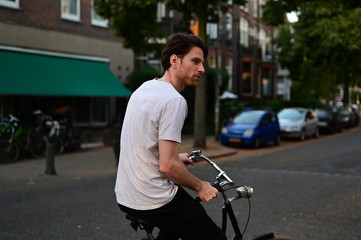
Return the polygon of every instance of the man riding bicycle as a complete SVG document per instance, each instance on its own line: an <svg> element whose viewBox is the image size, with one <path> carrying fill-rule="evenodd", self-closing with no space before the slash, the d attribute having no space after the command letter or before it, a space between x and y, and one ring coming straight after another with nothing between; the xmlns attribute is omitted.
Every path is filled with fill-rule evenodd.
<svg viewBox="0 0 361 240"><path fill-rule="evenodd" d="M147 81L140 86L132 95L128 104L122 128L119 161L115 190L117 202L121 210L138 218L144 219L160 229L157 239L226 239L225 235L207 214L202 206L180 186L194 190L201 200L206 202L218 196L218 190L209 183L201 180L192 174L185 165L193 164L187 153L179 154L181 139L181 132L187 113L187 104L184 98L180 93L188 86L196 86L205 70L203 64L208 52L204 42L199 38L191 34L181 33L174 33L168 39L162 53L162 65L165 71L162 77Z"/></svg>

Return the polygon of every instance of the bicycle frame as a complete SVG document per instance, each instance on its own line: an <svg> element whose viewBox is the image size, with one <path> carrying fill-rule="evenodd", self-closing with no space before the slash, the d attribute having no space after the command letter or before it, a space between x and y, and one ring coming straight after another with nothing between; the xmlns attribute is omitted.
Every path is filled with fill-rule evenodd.
<svg viewBox="0 0 361 240"><path fill-rule="evenodd" d="M235 200L242 198L248 198L248 199L252 196L253 192L253 188L246 186L241 186L237 188L237 196L228 198L225 193L227 190L224 186L233 186L235 185L233 181L218 165L208 158L206 156L202 155L200 150L196 150L191 153L190 159L194 160L201 159L205 160L219 172L216 178L216 181L212 185L218 189L221 194L223 199L222 214L222 231L226 234L227 226L227 219L229 218L234 231L234 236L233 234L232 240L243 240L243 235L246 229L246 227L243 233L242 233L239 227L238 222L233 210L231 203L234 199ZM270 239L274 238L274 234L272 232L270 233L263 234L252 238L251 240L263 240ZM248 222L245 226L247 227Z"/></svg>
<svg viewBox="0 0 361 240"><path fill-rule="evenodd" d="M242 198L250 198L253 193L253 188L246 186L238 186L236 191L237 195L233 197L227 197L225 192L230 189L224 188L227 186L233 186L235 185L233 181L223 170L218 167L218 165L208 158L206 156L202 155L200 150L194 150L190 156L190 159L194 161L200 159L205 160L217 170L219 174L216 177L216 181L212 185L219 191L223 198L222 215L222 231L226 234L227 226L227 219L229 218L234 231L234 236L233 234L232 240L243 240L243 235L247 227L248 221L246 225L244 232L242 233L239 227L237 219L235 215L232 207L231 202ZM146 221L133 216L127 214L126 218L132 222L130 224L135 231L139 228L146 231L147 236L149 240L154 239L152 233L154 226ZM270 233L262 234L252 238L249 240L263 240L272 239L276 236L271 232ZM196 200L201 201L199 197L197 197Z"/></svg>
<svg viewBox="0 0 361 240"><path fill-rule="evenodd" d="M226 196L224 186L228 185L233 187L234 183L233 180L221 169L218 166L218 165L208 158L206 156L202 155L200 150L194 150L189 158L193 160L204 159L220 173L216 177L216 182L211 185L215 186L222 195L223 199L222 216L222 231L226 234L227 226L227 220L229 216L234 232L233 240L239 240L243 238L243 234L241 232L231 204L233 200L240 198L240 197L229 198ZM247 189L250 191L247 197L251 197L253 191L252 187Z"/></svg>

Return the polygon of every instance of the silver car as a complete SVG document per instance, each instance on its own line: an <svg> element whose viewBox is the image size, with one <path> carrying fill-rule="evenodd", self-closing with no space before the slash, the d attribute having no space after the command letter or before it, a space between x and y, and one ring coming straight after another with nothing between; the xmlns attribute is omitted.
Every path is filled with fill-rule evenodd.
<svg viewBox="0 0 361 240"><path fill-rule="evenodd" d="M308 137L312 136L317 137L319 136L318 123L318 118L316 114L312 109L302 108L285 108L278 113L278 117L280 125L282 137L295 138L299 138L300 140L304 140Z"/></svg>

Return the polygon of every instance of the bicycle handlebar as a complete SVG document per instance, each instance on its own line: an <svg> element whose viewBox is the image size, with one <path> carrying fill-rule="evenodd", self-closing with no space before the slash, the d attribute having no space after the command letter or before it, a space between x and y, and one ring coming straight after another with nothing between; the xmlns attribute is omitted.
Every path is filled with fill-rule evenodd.
<svg viewBox="0 0 361 240"><path fill-rule="evenodd" d="M194 160L201 159L205 160L218 171L219 174L216 177L216 182L211 185L216 188L217 188L219 192L224 192L223 188L225 185L234 186L235 184L231 178L215 163L212 160L205 156L201 154L201 150L194 150L190 155L189 159ZM237 190L237 196L228 199L228 201L231 201L242 198L250 198L253 194L253 188L252 188L248 186L238 186L236 192ZM197 197L195 198L197 202L201 202L201 198ZM226 199L226 197L224 194L224 199Z"/></svg>
<svg viewBox="0 0 361 240"><path fill-rule="evenodd" d="M211 166L216 169L219 173L216 178L219 182L220 181L221 186L226 185L228 185L233 186L234 184L233 180L215 163L211 160L205 156L201 154L201 150L195 150L190 154L190 158L191 160L202 159L206 160ZM221 180L225 180L227 182L225 182Z"/></svg>

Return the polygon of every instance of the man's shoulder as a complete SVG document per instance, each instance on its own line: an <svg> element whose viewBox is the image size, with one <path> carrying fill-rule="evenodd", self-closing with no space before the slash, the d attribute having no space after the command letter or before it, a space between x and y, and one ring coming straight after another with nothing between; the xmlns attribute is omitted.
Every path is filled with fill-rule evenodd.
<svg viewBox="0 0 361 240"><path fill-rule="evenodd" d="M144 96L146 95L154 97L154 98L166 100L166 99L170 100L176 98L184 98L170 83L159 81L155 79L151 80L149 80L143 83L136 91L138 93L139 91L139 94Z"/></svg>

